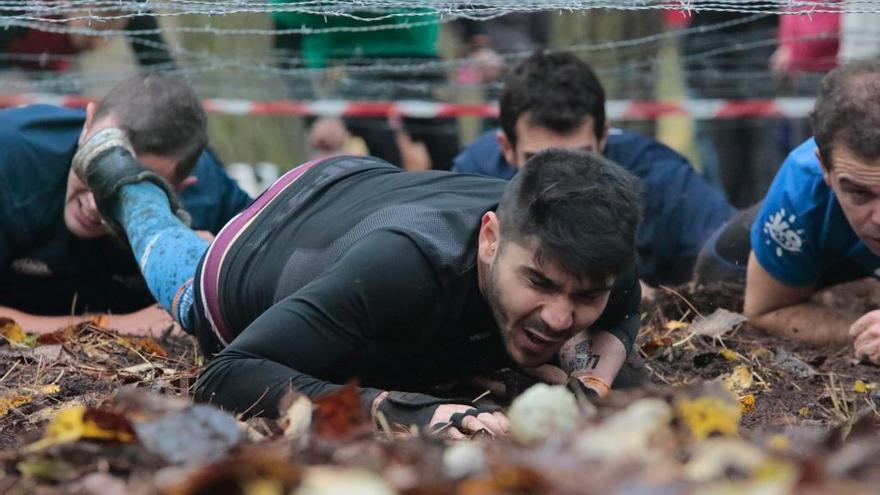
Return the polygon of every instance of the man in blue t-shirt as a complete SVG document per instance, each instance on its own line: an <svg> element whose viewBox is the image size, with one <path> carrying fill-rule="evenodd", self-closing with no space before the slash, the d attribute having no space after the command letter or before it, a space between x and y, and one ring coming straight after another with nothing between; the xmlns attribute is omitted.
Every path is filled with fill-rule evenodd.
<svg viewBox="0 0 880 495"><path fill-rule="evenodd" d="M508 75L500 102L501 130L488 132L471 144L454 160L453 171L487 175L508 179L534 154L552 147L597 151L639 177L643 188L644 213L637 237L639 277L650 284L680 284L690 279L694 264L703 242L735 212L734 208L693 169L684 157L658 142L624 130L610 128L605 116L605 92L594 73L586 63L569 53L536 53L522 62Z"/></svg>
<svg viewBox="0 0 880 495"><path fill-rule="evenodd" d="M130 78L116 86L97 106L90 104L85 111L45 105L36 105L0 111L0 293L0 316L15 319L26 331L49 331L109 312L105 325L126 332L146 332L167 329L174 321L154 304L125 240L110 234L97 212L92 195L71 171L71 161L80 143L105 127L125 127L139 160L174 184L195 228L209 236L217 233L224 224L252 200L228 177L214 155L205 150L207 139L205 114L192 90L182 82L152 73Z"/></svg>
<svg viewBox="0 0 880 495"><path fill-rule="evenodd" d="M821 307L807 301L817 290L837 283L869 277L880 277L880 98L880 61L865 61L842 66L827 75L822 82L811 118L815 139L805 142L792 152L784 163L759 209L751 230L751 253L748 258L744 310L754 325L772 333L798 340L820 344L852 342L856 354L880 364L880 311L873 311L861 316L835 308Z"/></svg>

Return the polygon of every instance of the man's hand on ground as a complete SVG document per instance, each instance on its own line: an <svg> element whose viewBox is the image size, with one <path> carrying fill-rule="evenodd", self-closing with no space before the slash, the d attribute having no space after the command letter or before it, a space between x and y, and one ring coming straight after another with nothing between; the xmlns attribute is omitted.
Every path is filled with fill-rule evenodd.
<svg viewBox="0 0 880 495"><path fill-rule="evenodd" d="M153 305L144 309L128 314L112 315L107 316L106 326L111 329L115 330L124 335L140 335L158 337L170 329L174 332L182 332L181 328L166 311L157 305Z"/></svg>
<svg viewBox="0 0 880 495"><path fill-rule="evenodd" d="M880 364L880 310L875 310L865 314L853 323L850 327L849 334L853 339L853 347L856 357L860 358L866 357L875 364Z"/></svg>
<svg viewBox="0 0 880 495"><path fill-rule="evenodd" d="M437 429L438 433L453 439L464 439L475 433L484 430L495 436L506 436L509 431L509 422L506 416L500 411L490 412L482 412L479 408L472 405L452 404L443 404L438 407L432 417L429 425L430 429Z"/></svg>

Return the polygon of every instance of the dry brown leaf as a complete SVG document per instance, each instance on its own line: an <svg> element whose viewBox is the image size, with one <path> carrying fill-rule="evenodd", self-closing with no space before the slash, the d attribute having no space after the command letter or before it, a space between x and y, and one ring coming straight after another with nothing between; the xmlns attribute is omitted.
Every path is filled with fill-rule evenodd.
<svg viewBox="0 0 880 495"><path fill-rule="evenodd" d="M314 402L316 408L314 416L314 431L318 437L339 440L347 440L372 432L372 426L369 415L361 405L357 387L354 382L350 382L337 391L318 398Z"/></svg>
<svg viewBox="0 0 880 495"><path fill-rule="evenodd" d="M136 338L127 338L125 339L131 347L142 354L156 356L164 358L167 358L168 354L166 350L154 339L149 337L140 337Z"/></svg>

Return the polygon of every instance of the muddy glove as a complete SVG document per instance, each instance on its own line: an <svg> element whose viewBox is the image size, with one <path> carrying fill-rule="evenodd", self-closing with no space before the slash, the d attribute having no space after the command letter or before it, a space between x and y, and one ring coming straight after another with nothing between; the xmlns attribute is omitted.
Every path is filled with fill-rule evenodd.
<svg viewBox="0 0 880 495"><path fill-rule="evenodd" d="M170 210L186 224L190 225L190 216L181 206L172 186L160 176L137 161L130 143L124 132L117 128L108 128L97 133L78 149L72 161L72 169L76 174L90 189L104 221L114 232L120 235L124 234L124 228L112 217L120 190L124 185L150 181L164 191L168 199Z"/></svg>

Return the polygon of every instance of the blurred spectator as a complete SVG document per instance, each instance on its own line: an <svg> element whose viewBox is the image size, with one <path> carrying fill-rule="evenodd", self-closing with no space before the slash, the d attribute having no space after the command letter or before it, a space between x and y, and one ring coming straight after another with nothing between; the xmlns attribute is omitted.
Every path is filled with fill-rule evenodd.
<svg viewBox="0 0 880 495"><path fill-rule="evenodd" d="M437 45L440 19L428 9L405 9L410 15L372 21L336 16L327 16L288 11L273 12L273 19L279 29L311 28L322 31L301 36L297 35L276 42L277 47L298 49L306 67L321 68L336 66L355 67L348 74L325 70L323 79L314 82L314 93L310 91L304 96L301 81L294 81L293 91L300 97L329 97L356 100L433 100L435 87L445 84L447 77L443 68L427 68L419 70L394 70L403 65L420 65L439 60ZM454 119L432 118L404 118L398 129L383 118L355 118L344 121L346 129L365 141L370 154L400 165L404 164L403 157L412 156L411 150L402 151L398 146L411 144L425 146L433 169L449 169L459 146L457 125ZM343 127L337 119L321 118L313 125L308 141L315 146L336 145L346 136L340 131ZM356 29L378 24L391 25L386 29L360 31ZM358 17L371 18L380 14L368 12L355 12ZM275 4L296 4L298 0L270 0ZM406 139L400 139L401 132L407 134ZM332 150L318 148L326 153Z"/></svg>
<svg viewBox="0 0 880 495"><path fill-rule="evenodd" d="M19 68L31 71L65 71L71 69L71 59L67 57L55 57L59 55L75 55L98 48L107 43L109 37L76 33L49 32L25 27L13 26L0 30L0 51L8 55L0 60L0 68ZM126 35L139 66L173 65L173 59L159 33ZM155 16L147 14L133 17L96 22L83 19L71 19L63 25L72 28L87 28L95 30L123 30L133 32L158 29L158 24ZM66 17L79 17L88 13L84 11L66 13ZM13 16L23 14L24 10L10 14Z"/></svg>
<svg viewBox="0 0 880 495"><path fill-rule="evenodd" d="M839 44L840 14L824 13L795 14L790 12L779 17L778 47L770 61L770 67L777 80L780 93L786 95L811 97L817 93L820 80L829 71L836 67ZM788 151L812 135L808 116L788 118L785 127L786 131L783 135L783 141Z"/></svg>
<svg viewBox="0 0 880 495"><path fill-rule="evenodd" d="M549 40L553 17L553 13L548 11L541 12L511 13L485 21L463 19L457 22L461 37L465 42L465 56L469 57L474 63L459 67L458 82L462 84L481 84L486 85L483 96L484 100L495 101L500 97L502 87L498 81L504 68L504 63L499 54L528 54L545 48ZM483 119L483 131L498 127L499 123L498 119Z"/></svg>
<svg viewBox="0 0 880 495"><path fill-rule="evenodd" d="M778 16L773 14L751 14L724 12L701 11L694 14L690 27L703 29L690 31L685 37L683 47L684 63L688 88L692 96L699 98L743 99L768 98L775 96L772 76L769 70L769 61L776 48ZM776 118L727 118L697 122L696 143L705 175L711 180L720 183L729 201L738 208L749 206L762 197L774 177L776 169L788 151L783 120ZM723 23L724 27L720 29L716 26Z"/></svg>

